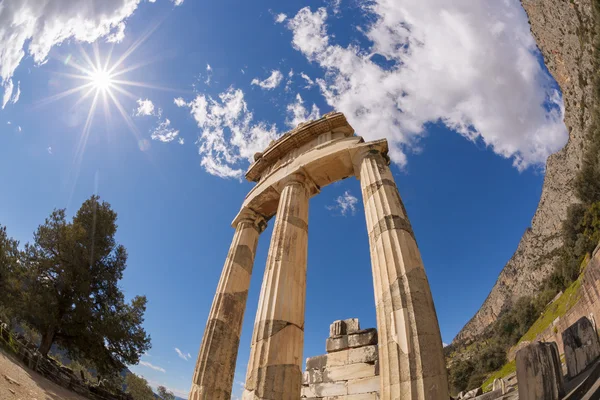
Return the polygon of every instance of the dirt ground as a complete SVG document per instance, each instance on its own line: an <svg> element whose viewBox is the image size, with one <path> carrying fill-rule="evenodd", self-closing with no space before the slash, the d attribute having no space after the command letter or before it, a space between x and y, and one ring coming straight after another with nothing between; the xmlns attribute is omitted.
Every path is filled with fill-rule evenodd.
<svg viewBox="0 0 600 400"><path fill-rule="evenodd" d="M55 384L37 373L26 368L15 358L0 348L0 400L87 400L87 399ZM14 391L14 395L11 391Z"/></svg>

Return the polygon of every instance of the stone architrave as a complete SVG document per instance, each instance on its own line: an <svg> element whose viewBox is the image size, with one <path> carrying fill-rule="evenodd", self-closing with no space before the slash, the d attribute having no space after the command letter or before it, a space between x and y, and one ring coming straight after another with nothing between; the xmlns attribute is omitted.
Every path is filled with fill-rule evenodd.
<svg viewBox="0 0 600 400"><path fill-rule="evenodd" d="M411 399L448 400L448 385L441 337L433 301L425 271L410 222L388 165L389 161L381 151L367 144L355 157L355 165L361 186L369 238L376 306L377 324L379 335L379 359L382 400Z"/></svg>
<svg viewBox="0 0 600 400"><path fill-rule="evenodd" d="M564 390L560 360L558 351L558 347L555 342L548 343L544 342L534 342L516 352L516 364L518 384L519 400L560 400L564 394Z"/></svg>
<svg viewBox="0 0 600 400"><path fill-rule="evenodd" d="M303 173L296 173L284 181L265 271L254 328L243 399L270 399L295 400L300 397L302 381L302 363L304 332L308 231L308 205L309 199L316 189L310 180Z"/></svg>
<svg viewBox="0 0 600 400"><path fill-rule="evenodd" d="M562 338L564 346L564 350L565 360L569 377L572 378L579 374L600 356L600 345L596 331L592 323L588 318L584 316L577 321L562 333Z"/></svg>
<svg viewBox="0 0 600 400"><path fill-rule="evenodd" d="M233 224L236 230L223 269L210 312L195 368L189 400L230 400L232 388L241 330L259 234L266 228L266 222L263 217L246 208L236 219Z"/></svg>

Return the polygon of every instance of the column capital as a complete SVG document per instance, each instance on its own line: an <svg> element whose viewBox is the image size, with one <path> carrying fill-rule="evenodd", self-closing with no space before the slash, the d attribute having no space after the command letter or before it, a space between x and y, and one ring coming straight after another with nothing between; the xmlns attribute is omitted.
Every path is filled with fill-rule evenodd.
<svg viewBox="0 0 600 400"><path fill-rule="evenodd" d="M254 225L254 226L260 234L264 231L267 225L267 220L260 214L247 207L243 207L235 218L232 223L232 227L237 228L240 223L244 222L248 222Z"/></svg>
<svg viewBox="0 0 600 400"><path fill-rule="evenodd" d="M283 178L278 183L278 191L281 192L285 186L296 183L303 185L309 192L309 196L317 195L320 191L320 188L313 180L303 169L299 169Z"/></svg>
<svg viewBox="0 0 600 400"><path fill-rule="evenodd" d="M355 149L351 157L354 171L356 177L360 180L360 169L362 161L366 158L371 157L381 157L385 163L385 165L390 165L390 159L388 155L388 144L386 139L383 139L358 145Z"/></svg>

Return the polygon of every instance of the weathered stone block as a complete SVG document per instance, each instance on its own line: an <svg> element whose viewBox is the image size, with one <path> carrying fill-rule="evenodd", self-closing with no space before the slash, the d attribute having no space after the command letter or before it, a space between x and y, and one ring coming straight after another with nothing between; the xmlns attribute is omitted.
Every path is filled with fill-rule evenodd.
<svg viewBox="0 0 600 400"><path fill-rule="evenodd" d="M347 386L348 394L362 394L366 393L379 392L380 388L380 376L374 376L372 377L350 380L347 382Z"/></svg>
<svg viewBox="0 0 600 400"><path fill-rule="evenodd" d="M361 363L357 363L343 366L328 367L323 370L323 381L328 382L355 379L375 376L375 368L374 364Z"/></svg>
<svg viewBox="0 0 600 400"><path fill-rule="evenodd" d="M498 378L493 381L493 391L500 390L501 390L502 394L505 394L506 392L506 383L503 378Z"/></svg>
<svg viewBox="0 0 600 400"><path fill-rule="evenodd" d="M559 400L564 394L564 390L557 344L555 342L550 343L534 342L519 350L516 355L516 365L517 371L519 398L521 400Z"/></svg>
<svg viewBox="0 0 600 400"><path fill-rule="evenodd" d="M343 321L345 323L346 329L346 334L350 334L356 332L360 330L360 326L359 321L357 318L350 318L352 319L347 319Z"/></svg>
<svg viewBox="0 0 600 400"><path fill-rule="evenodd" d="M346 335L342 335L340 336L327 338L326 343L326 351L329 353L348 349L348 336Z"/></svg>
<svg viewBox="0 0 600 400"><path fill-rule="evenodd" d="M324 368L327 364L328 359L327 361L328 356L326 355L322 355L318 356L312 357L306 359L306 368L307 370L314 369L320 369Z"/></svg>
<svg viewBox="0 0 600 400"><path fill-rule="evenodd" d="M346 325L345 321L339 320L333 322L330 326L330 332L329 336L332 337L343 335L347 333L346 329Z"/></svg>
<svg viewBox="0 0 600 400"><path fill-rule="evenodd" d="M321 369L311 369L307 371L308 375L308 382L309 384L322 383L323 381L323 370Z"/></svg>
<svg viewBox="0 0 600 400"><path fill-rule="evenodd" d="M348 334L348 346L351 348L361 347L366 346L373 345L377 344L377 331L374 327L370 329L362 330L352 334Z"/></svg>
<svg viewBox="0 0 600 400"><path fill-rule="evenodd" d="M478 388L476 388L466 392L463 397L463 399L473 399L482 394L482 390L479 386Z"/></svg>
<svg viewBox="0 0 600 400"><path fill-rule="evenodd" d="M378 360L378 349L376 345L367 346L356 348L352 348L348 350L348 356L347 363L370 363L374 362Z"/></svg>
<svg viewBox="0 0 600 400"><path fill-rule="evenodd" d="M324 400L377 400L379 399L377 393L368 393L364 394L360 394L348 395L338 396L326 397L322 399Z"/></svg>
<svg viewBox="0 0 600 400"><path fill-rule="evenodd" d="M310 386L310 390L314 397L338 396L347 394L347 387L346 382L338 382L334 383L323 383L312 385Z"/></svg>
<svg viewBox="0 0 600 400"><path fill-rule="evenodd" d="M600 356L600 345L596 331L590 320L586 317L582 317L575 323L568 328L562 333L562 337L564 345L564 350L565 360L567 367L568 374L570 378L574 377L583 371L583 370Z"/></svg>

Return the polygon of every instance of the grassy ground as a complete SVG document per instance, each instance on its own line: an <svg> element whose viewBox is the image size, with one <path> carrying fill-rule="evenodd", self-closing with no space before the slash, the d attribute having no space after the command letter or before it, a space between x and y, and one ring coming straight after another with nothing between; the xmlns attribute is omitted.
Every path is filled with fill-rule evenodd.
<svg viewBox="0 0 600 400"><path fill-rule="evenodd" d="M499 378L503 378L508 375L516 371L516 361L514 360L504 365L500 370L499 370L491 374L481 386L484 391L489 391L495 379Z"/></svg>
<svg viewBox="0 0 600 400"><path fill-rule="evenodd" d="M583 277L583 273L579 278L568 287L558 299L553 302L546 308L542 314L525 334L520 338L519 343L526 341L532 341L541 333L546 329L551 326L553 322L556 318L564 316L577 302L581 295L579 291Z"/></svg>

